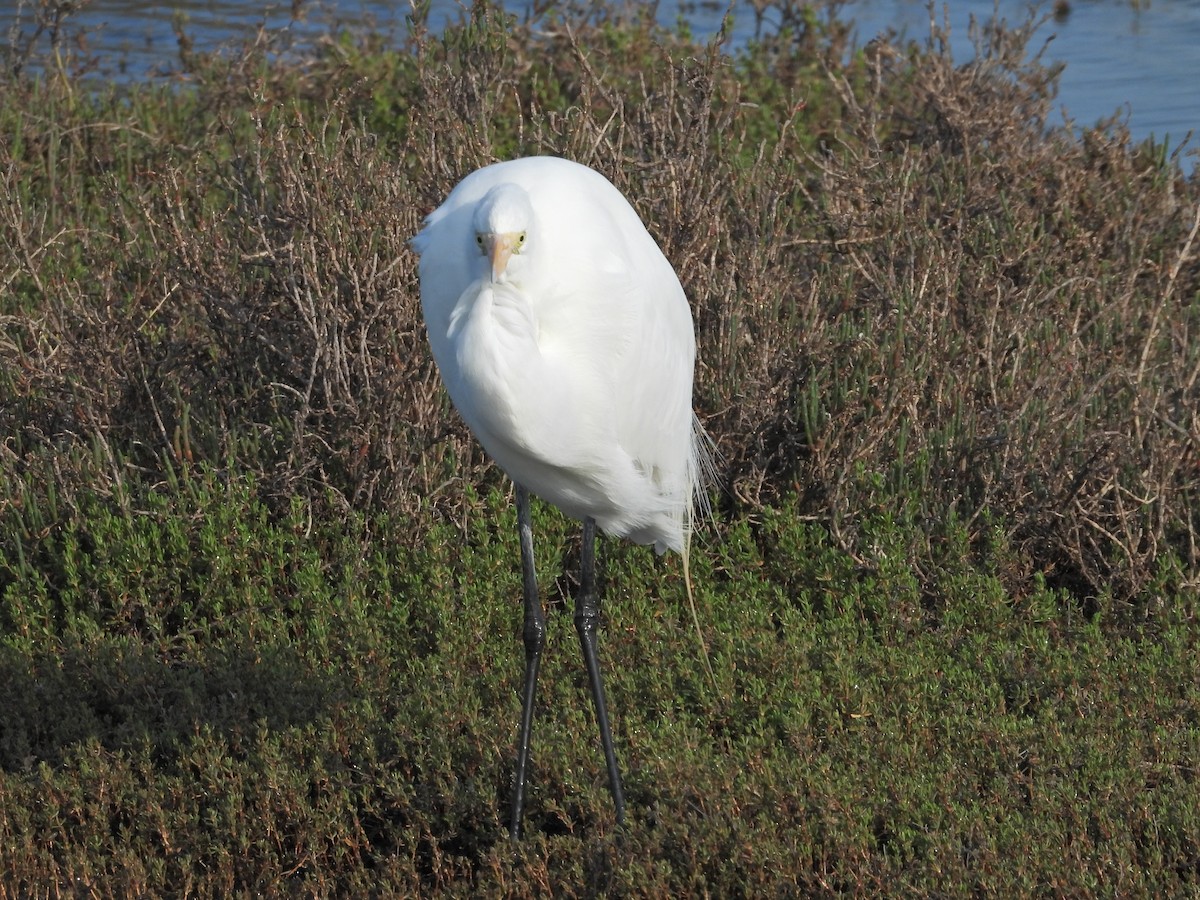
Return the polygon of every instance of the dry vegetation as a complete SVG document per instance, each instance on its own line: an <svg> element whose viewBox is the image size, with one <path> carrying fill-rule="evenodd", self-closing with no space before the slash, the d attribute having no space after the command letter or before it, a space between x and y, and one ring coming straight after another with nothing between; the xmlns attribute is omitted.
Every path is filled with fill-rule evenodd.
<svg viewBox="0 0 1200 900"><path fill-rule="evenodd" d="M444 400L424 341L409 236L463 173L500 158L546 152L594 165L628 194L678 269L696 313L700 355L696 403L723 456L723 495L705 545L715 549L743 526L765 555L775 509L812 524L864 572L886 570L877 524L894 522L926 616L947 615L946 553L997 577L1014 604L1052 587L1060 607L1129 629L1152 624L1170 603L1195 608L1200 551L1200 185L1154 147L1131 148L1119 129L1076 137L1048 128L1055 74L1026 57L1027 30L985 32L976 62L951 61L935 35L924 49L877 44L848 56L841 29L780 3L787 27L732 56L604 15L511 27L484 7L443 39L415 30L398 53L337 41L303 65L270 65L261 45L236 58L193 59L190 87L96 94L60 71L37 78L13 68L0 89L0 590L11 647L37 645L21 603L35 581L50 598L45 633L54 632L53 597L73 584L54 543L100 507L128 517L163 515L151 500L198 471L209 484L248 482L267 519L304 531L318 522L387 515L390 542L415 547L446 522L465 537L481 507L476 488L501 484ZM434 832L413 856L424 886L465 885L493 847L456 819L454 840ZM117 633L186 656L187 626L168 622L151 636L141 615L122 608L98 616ZM845 861L839 878L792 881L811 890L871 890L872 881ZM1182 839L1175 887L1196 886L1200 854ZM355 839L382 847L402 822L379 819ZM252 891L253 883L229 875L224 887ZM463 858L443 871L448 846ZM289 519L301 500L307 521Z"/></svg>
<svg viewBox="0 0 1200 900"><path fill-rule="evenodd" d="M54 473L64 499L79 487L118 495L130 464L145 474L185 459L249 465L283 498L298 493L407 511L459 497L441 490L462 459L480 459L440 396L423 342L408 237L453 183L471 168L511 154L564 154L600 168L632 196L679 269L696 309L701 348L698 402L725 458L732 507L753 507L799 485L806 507L857 554L853 523L878 488L916 507L931 540L946 517L1003 522L1029 563L1010 586L1040 570L1081 597L1135 598L1165 553L1197 569L1198 424L1196 187L1156 156L1097 133L1078 141L1043 133L1052 98L1051 74L1024 59L1023 33L987 34L981 60L961 67L936 50L917 57L883 45L840 66L843 47L816 28L772 39L743 67L712 51L662 50L645 35L564 26L504 37L483 17L445 45L423 38L403 61L363 72L334 55L306 73L264 71L254 58L202 76L178 121L137 122L137 106L114 101L101 111L62 82L14 81L7 115L17 135L5 148L5 365L14 400L4 405L5 453L15 470L65 464L75 446L93 464Z"/></svg>

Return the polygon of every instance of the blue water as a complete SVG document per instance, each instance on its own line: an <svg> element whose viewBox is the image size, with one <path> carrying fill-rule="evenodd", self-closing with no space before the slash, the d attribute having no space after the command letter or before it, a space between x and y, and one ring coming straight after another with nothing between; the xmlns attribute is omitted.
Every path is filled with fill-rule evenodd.
<svg viewBox="0 0 1200 900"><path fill-rule="evenodd" d="M1068 120L1085 127L1117 114L1126 121L1135 141L1152 136L1175 149L1190 130L1200 131L1200 0L1141 0L1146 8L1136 10L1129 0L1071 0L1070 12L1063 20L1045 22L1035 37L1030 49L1045 47L1045 62L1065 62L1057 103L1060 112L1053 125ZM177 42L172 25L178 19L198 48L208 49L253 35L258 25L284 29L302 44L336 26L361 27L372 21L382 32L403 32L408 5L366 0L300 5L302 19L291 20L292 3L234 2L227 0L178 0L172 3L151 3L140 0L94 0L71 18L71 25L86 32L84 48L75 52L95 57L99 70L115 78L143 77L148 72L170 72L177 64ZM929 12L923 0L858 0L847 5L845 15L854 19L858 43L864 43L889 29L921 41L929 32ZM1027 19L1029 4L1016 0L955 0L937 9L940 22L948 9L954 59L965 63L975 54L967 33L970 20L988 21L996 11L1012 25ZM703 40L720 29L724 2L660 2L659 17L666 24L675 24L682 8L694 34ZM754 18L748 4L742 3L735 15L734 45L752 36ZM434 0L431 21L435 26L459 14L460 5L450 0ZM0 41L5 41L22 5L10 2L0 7ZM526 2L510 2L507 6L522 15ZM30 19L27 10L23 18L27 34Z"/></svg>
<svg viewBox="0 0 1200 900"><path fill-rule="evenodd" d="M1033 53L1045 46L1044 62L1064 62L1066 66L1060 78L1057 102L1061 116L1056 125L1068 118L1079 126L1090 126L1115 114L1125 117L1135 141L1153 136L1176 147L1189 131L1200 131L1200 0L1154 0L1139 11L1126 0L1071 0L1070 12L1063 21L1050 20L1041 26L1029 48ZM857 5L860 38L869 39L873 32L889 24L908 25L908 35L916 37L928 33L928 14L923 4L909 0L887 3L882 0L862 0ZM971 15L983 21L993 16L993 0L967 0L949 5L954 59L966 61L974 54L967 33ZM998 4L1000 16L1012 25L1026 20L1026 4L1005 0Z"/></svg>

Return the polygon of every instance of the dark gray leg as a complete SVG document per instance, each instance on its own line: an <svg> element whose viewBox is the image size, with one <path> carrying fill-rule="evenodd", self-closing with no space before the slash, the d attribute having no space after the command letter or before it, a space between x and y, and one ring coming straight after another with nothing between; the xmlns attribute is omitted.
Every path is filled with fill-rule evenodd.
<svg viewBox="0 0 1200 900"><path fill-rule="evenodd" d="M596 526L592 518L584 520L581 567L581 591L576 601L575 624L579 636L596 712L618 824L624 824L624 797L610 729L596 648L596 636L599 617L599 605L595 575L595 548Z"/></svg>
<svg viewBox="0 0 1200 900"><path fill-rule="evenodd" d="M541 605L538 597L535 571L529 494L526 489L517 485L518 527L522 561L524 608L523 638L526 661L521 720L513 797L510 836L514 841L520 838L527 769L529 756L536 684L541 654L544 644L546 627Z"/></svg>

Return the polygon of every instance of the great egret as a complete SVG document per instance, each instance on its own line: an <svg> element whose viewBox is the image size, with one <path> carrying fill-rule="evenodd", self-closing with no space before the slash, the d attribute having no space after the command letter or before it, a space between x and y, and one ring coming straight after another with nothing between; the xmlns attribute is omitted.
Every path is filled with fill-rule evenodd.
<svg viewBox="0 0 1200 900"><path fill-rule="evenodd" d="M464 178L411 241L418 254L422 306L434 359L454 405L484 448L516 484L524 596L525 677L510 830L515 840L520 834L536 682L546 628L535 580L529 490L583 522L581 589L576 601L575 621L589 678L618 822L623 822L624 802L595 648L599 606L595 583L595 530L684 555L684 575L695 504L703 502L701 478L709 466L708 441L691 407L695 343L691 312L675 272L624 196L604 177L588 167L559 158L532 157L489 165Z"/></svg>

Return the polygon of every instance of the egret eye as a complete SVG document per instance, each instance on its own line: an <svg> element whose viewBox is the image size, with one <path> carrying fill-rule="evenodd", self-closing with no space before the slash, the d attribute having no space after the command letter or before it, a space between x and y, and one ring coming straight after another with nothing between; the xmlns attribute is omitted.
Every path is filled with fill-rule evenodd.
<svg viewBox="0 0 1200 900"><path fill-rule="evenodd" d="M477 234L475 239L478 246L482 248L484 245L484 240L482 235Z"/></svg>

